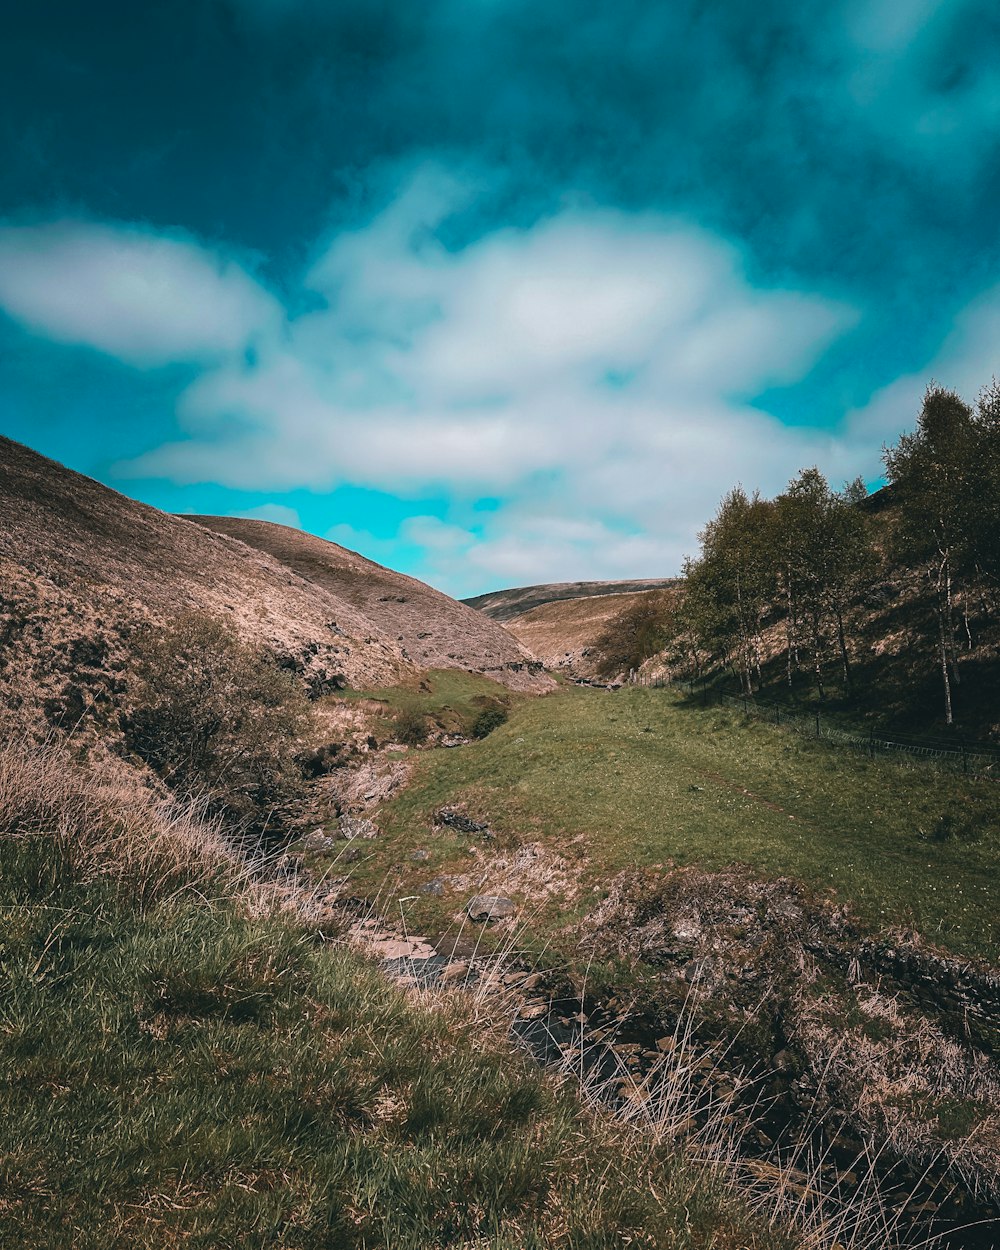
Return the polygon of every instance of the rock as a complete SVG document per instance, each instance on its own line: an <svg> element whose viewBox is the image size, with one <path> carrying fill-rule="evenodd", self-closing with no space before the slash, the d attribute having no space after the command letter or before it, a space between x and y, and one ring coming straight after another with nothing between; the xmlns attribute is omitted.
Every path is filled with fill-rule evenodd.
<svg viewBox="0 0 1000 1250"><path fill-rule="evenodd" d="M312 831L302 839L301 846L302 850L309 852L316 852L326 850L333 846L335 840L320 827Z"/></svg>
<svg viewBox="0 0 1000 1250"><path fill-rule="evenodd" d="M444 882L439 878L435 878L423 884L420 888L421 893L434 896L439 896L443 894L444 890Z"/></svg>
<svg viewBox="0 0 1000 1250"><path fill-rule="evenodd" d="M442 970L440 974L440 983L445 984L461 979L465 977L469 970L469 965L468 961L460 961L449 962Z"/></svg>
<svg viewBox="0 0 1000 1250"><path fill-rule="evenodd" d="M412 861L427 861L430 857L430 852L424 849L418 849L412 852L411 857Z"/></svg>
<svg viewBox="0 0 1000 1250"><path fill-rule="evenodd" d="M533 1020L538 1019L547 1014L549 1009L547 1004L543 1002L531 1002L523 1005L518 1012L518 1018L525 1020Z"/></svg>
<svg viewBox="0 0 1000 1250"><path fill-rule="evenodd" d="M488 922L513 916L516 911L516 906L511 899L498 896L476 895L466 904L466 911L472 921L483 921Z"/></svg>
<svg viewBox="0 0 1000 1250"><path fill-rule="evenodd" d="M461 833L472 834L483 834L488 832L488 825L471 819L463 813L450 808L443 808L435 815L434 820L437 825L450 827Z"/></svg>
<svg viewBox="0 0 1000 1250"><path fill-rule="evenodd" d="M340 836L349 841L357 839L371 839L377 837L380 831L374 822L365 818L350 816L343 816L340 821L339 830Z"/></svg>
<svg viewBox="0 0 1000 1250"><path fill-rule="evenodd" d="M401 959L422 960L435 957L436 952L429 944L418 938L410 939L390 936L377 938L374 942L375 951L383 960L394 960Z"/></svg>
<svg viewBox="0 0 1000 1250"><path fill-rule="evenodd" d="M355 847L347 847L338 858L340 863L353 863L358 861L361 857L361 851Z"/></svg>

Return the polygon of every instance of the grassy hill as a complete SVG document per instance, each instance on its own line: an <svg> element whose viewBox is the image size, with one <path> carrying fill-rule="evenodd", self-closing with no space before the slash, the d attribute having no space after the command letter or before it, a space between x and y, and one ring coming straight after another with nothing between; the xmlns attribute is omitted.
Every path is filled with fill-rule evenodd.
<svg viewBox="0 0 1000 1250"><path fill-rule="evenodd" d="M114 774L96 775L53 746L41 751L9 743L0 748L0 967L5 985L0 1050L0 1243L32 1250L165 1250L178 1246L251 1250L270 1244L293 1250L403 1250L481 1246L499 1250L633 1246L789 1250L800 1244L771 1213L756 1214L710 1168L694 1166L670 1141L655 1145L576 1097L571 1086L543 1075L470 1000L403 994L362 954L334 941L336 922L321 928L248 877L222 839L187 809L163 807Z"/></svg>
<svg viewBox="0 0 1000 1250"><path fill-rule="evenodd" d="M546 584L491 592L463 600L468 605L501 622L506 622L544 604L566 599L575 599L624 594L673 586L679 578L660 579L636 579L612 581L592 581Z"/></svg>
<svg viewBox="0 0 1000 1250"><path fill-rule="evenodd" d="M143 625L161 625L188 611L216 617L249 643L267 649L317 690L345 684L364 688L395 682L428 666L483 669L515 688L542 691L551 684L517 642L492 622L429 587L390 572L322 540L264 523L194 520L166 515L71 471L10 440L0 439L0 689L6 705L34 709L51 724L68 727L93 717L113 723L120 707L132 637Z"/></svg>
<svg viewBox="0 0 1000 1250"><path fill-rule="evenodd" d="M0 1240L32 1247L358 1247L570 1250L617 1246L880 1250L904 1234L918 1245L937 1214L951 1226L1000 1213L1000 933L996 929L1000 810L994 782L847 753L666 690L628 687L611 694L542 679L495 621L331 544L268 524L168 518L7 443L1 473L5 535L0 665L6 736L0 747L0 960L5 989L0 1054L10 1078L0 1096ZM649 601L639 590L553 599L522 614L539 646L586 639L624 604ZM395 988L354 945L364 915L406 950L417 937L456 989ZM501 959L500 997L461 988L485 955ZM561 1071L543 1073L510 1047L511 1020ZM474 924L469 904L482 893L500 895L513 916Z"/></svg>
<svg viewBox="0 0 1000 1250"><path fill-rule="evenodd" d="M544 701L516 702L508 723L484 740L458 751L420 752L411 784L379 816L387 835L366 848L366 860L352 872L355 885L383 880L387 871L399 872L399 892L410 896L414 925L435 931L461 921L462 884L433 896L420 888L443 873L489 884L493 856L538 841L545 856L565 859L564 887L532 896L530 879L522 902L545 941L555 940L568 919L583 914L613 875L631 866L652 867L670 862L716 868L741 862L766 877L792 876L820 890L831 889L871 924L915 929L934 942L966 955L1000 959L1000 840L1000 799L994 783L835 749L718 707L705 709L668 689L623 688L613 695L568 686ZM433 813L456 803L491 825L500 841L482 845L434 828ZM960 806L969 818L969 833L941 836L943 818ZM417 845L429 849L428 859L414 863L408 855Z"/></svg>
<svg viewBox="0 0 1000 1250"><path fill-rule="evenodd" d="M643 590L553 600L526 610L506 620L505 627L552 670L564 669L574 676L594 678L600 658L594 646L617 614L630 610L645 598L665 590L673 597L680 593L679 584L672 583L667 586Z"/></svg>
<svg viewBox="0 0 1000 1250"><path fill-rule="evenodd" d="M543 691L552 686L530 654L493 621L413 578L388 569L353 552L302 531L267 522L235 518L198 516L190 518L211 531L229 536L276 559L309 584L340 598L377 625L382 633L399 643L408 661L420 669L456 668L484 674L516 690Z"/></svg>
<svg viewBox="0 0 1000 1250"><path fill-rule="evenodd" d="M866 1171L863 1142L916 1185L931 1175L931 1190L914 1205L948 1209L952 1222L996 1218L1000 1208L1000 1073L994 1057L1000 1041L1000 1015L993 997L999 953L1000 800L994 782L843 751L720 708L704 708L667 689L624 687L615 694L569 686L543 701L515 701L507 724L463 750L422 752L412 759L408 786L369 811L382 831L345 870L352 890L402 914L407 930L460 957L501 946L556 972L550 992L581 1005L599 1038L624 1009L626 1043L640 1049L663 1032L684 1033L712 1088L730 1088L755 1070L777 1111L762 1140L818 1133L845 1175ZM516 914L484 931L467 920L467 900L482 893L510 898ZM961 1234L954 1245L992 1247L988 1228L979 1241ZM460 812L471 832L441 814Z"/></svg>

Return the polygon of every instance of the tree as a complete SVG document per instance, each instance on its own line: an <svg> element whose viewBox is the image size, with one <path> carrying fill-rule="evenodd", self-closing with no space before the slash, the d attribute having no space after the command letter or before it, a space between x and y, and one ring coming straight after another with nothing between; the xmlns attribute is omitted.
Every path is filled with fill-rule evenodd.
<svg viewBox="0 0 1000 1250"><path fill-rule="evenodd" d="M672 599L668 594L653 591L643 593L611 619L593 645L598 657L596 668L599 676L609 679L638 668L645 661L662 650L674 634L675 630Z"/></svg>
<svg viewBox="0 0 1000 1250"><path fill-rule="evenodd" d="M833 492L817 467L802 470L776 502L776 549L779 560L779 577L786 609L787 681L792 684L793 658L798 659L798 628L800 617L808 623L817 691L822 699L825 692L823 666L828 629L834 628L845 688L850 689L851 671L846 624L847 605L874 564L874 549L866 517L856 504L867 493L860 481L850 484L841 495Z"/></svg>
<svg viewBox="0 0 1000 1250"><path fill-rule="evenodd" d="M923 569L933 590L939 667L941 672L946 724L953 725L953 686L960 682L955 643L954 603L956 574L974 558L978 525L973 514L972 490L976 475L974 465L978 439L972 410L956 393L931 383L926 391L915 433L902 435L894 447L883 449L887 477L896 490L899 516L894 538L899 556Z"/></svg>
<svg viewBox="0 0 1000 1250"><path fill-rule="evenodd" d="M686 562L686 619L700 644L711 653L719 652L738 674L745 694L753 694L755 677L760 681L761 657L760 639L763 617L774 590L774 566L772 555L775 507L756 493L749 498L740 486L724 496L716 515L700 533L701 555L697 560Z"/></svg>

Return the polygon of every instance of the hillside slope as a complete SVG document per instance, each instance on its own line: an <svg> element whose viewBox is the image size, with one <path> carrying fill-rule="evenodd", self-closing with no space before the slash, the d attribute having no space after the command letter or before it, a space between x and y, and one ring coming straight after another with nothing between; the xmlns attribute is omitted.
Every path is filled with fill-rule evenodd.
<svg viewBox="0 0 1000 1250"><path fill-rule="evenodd" d="M563 668L576 676L590 678L596 676L596 657L592 651L594 644L614 617L646 596L659 593L655 588L627 593L603 594L585 597L553 600L542 604L507 620L504 626L550 668Z"/></svg>
<svg viewBox="0 0 1000 1250"><path fill-rule="evenodd" d="M403 656L419 668L455 668L481 673L516 690L544 691L553 685L532 655L490 618L413 578L391 570L335 544L299 530L264 521L224 517L200 516L189 518L213 533L228 536L269 555L305 581L352 605L404 650Z"/></svg>
<svg viewBox="0 0 1000 1250"><path fill-rule="evenodd" d="M242 637L270 648L320 689L344 682L363 687L384 684L411 670L397 641L346 600L300 576L268 554L196 524L133 501L10 440L0 439L0 697L11 707L38 705L53 724L70 724L95 707L115 705L131 634L142 622L167 620L186 610L205 611L230 622Z"/></svg>
<svg viewBox="0 0 1000 1250"><path fill-rule="evenodd" d="M461 601L497 621L506 622L544 604L569 599L576 599L625 594L670 587L679 584L680 578L588 581L546 584L501 590L465 599Z"/></svg>

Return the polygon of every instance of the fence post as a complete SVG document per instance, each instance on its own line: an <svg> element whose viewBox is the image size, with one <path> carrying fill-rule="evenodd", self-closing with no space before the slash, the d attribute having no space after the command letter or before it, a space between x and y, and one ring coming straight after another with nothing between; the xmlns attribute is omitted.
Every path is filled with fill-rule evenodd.
<svg viewBox="0 0 1000 1250"><path fill-rule="evenodd" d="M816 734L817 738L820 737L820 712L817 707L815 714L815 720Z"/></svg>
<svg viewBox="0 0 1000 1250"><path fill-rule="evenodd" d="M963 767L963 773L968 774L968 760L966 744L964 737L961 740L962 761Z"/></svg>
<svg viewBox="0 0 1000 1250"><path fill-rule="evenodd" d="M870 726L869 743L869 756L873 759L875 754L874 739L874 725Z"/></svg>

